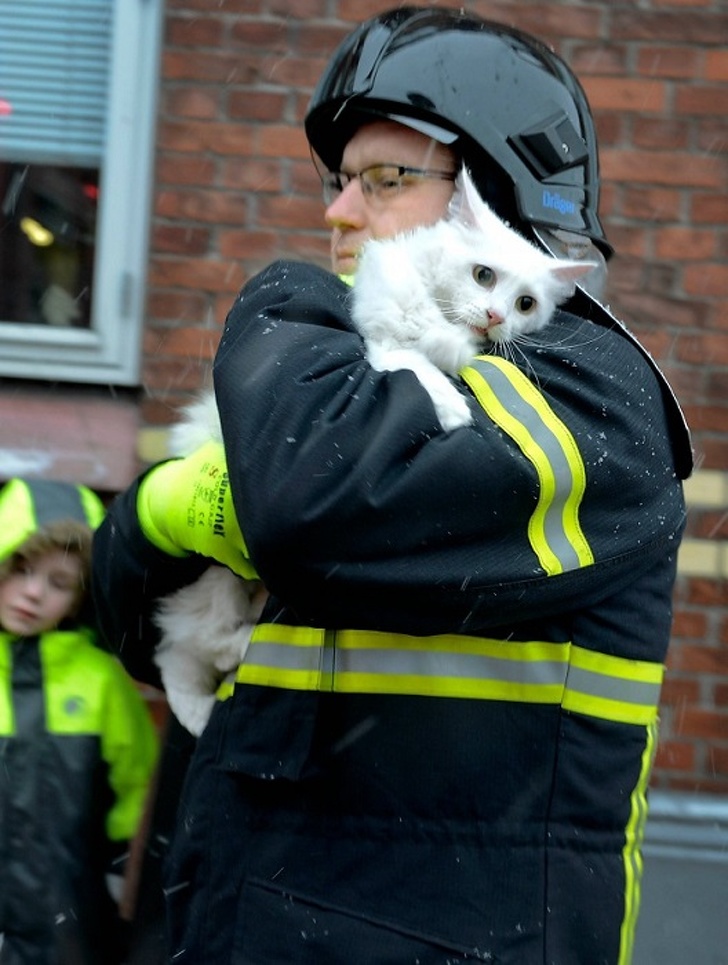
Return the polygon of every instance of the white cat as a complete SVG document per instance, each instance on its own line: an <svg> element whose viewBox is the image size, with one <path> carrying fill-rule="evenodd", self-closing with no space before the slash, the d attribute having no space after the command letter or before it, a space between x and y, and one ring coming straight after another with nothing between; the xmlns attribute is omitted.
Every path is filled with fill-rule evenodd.
<svg viewBox="0 0 728 965"><path fill-rule="evenodd" d="M430 395L443 428L450 430L473 421L466 397L449 380L490 342L505 344L545 327L557 306L574 293L576 280L597 267L594 262L558 260L522 237L502 221L480 197L466 169L460 173L448 216L437 223L386 239L368 241L360 253L352 299L352 319L365 341L369 363L378 371L412 370Z"/></svg>
<svg viewBox="0 0 728 965"><path fill-rule="evenodd" d="M260 581L243 579L226 568L213 564L192 584L184 587L160 601L154 619L162 634L154 655L170 707L177 718L193 735L199 736L205 726L214 705L219 684L236 669L247 649L252 630L260 616L267 595ZM182 411L183 418L170 432L170 454L182 456L189 454L211 439L222 440L214 393L210 390Z"/></svg>

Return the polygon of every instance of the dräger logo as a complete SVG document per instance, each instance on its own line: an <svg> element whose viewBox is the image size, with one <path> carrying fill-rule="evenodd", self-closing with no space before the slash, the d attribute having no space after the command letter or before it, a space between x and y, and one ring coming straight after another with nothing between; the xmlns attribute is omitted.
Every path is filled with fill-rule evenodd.
<svg viewBox="0 0 728 965"><path fill-rule="evenodd" d="M550 192L544 188L542 196L542 207L558 210L561 213L575 214L577 211L576 205L571 201L562 197L560 194Z"/></svg>

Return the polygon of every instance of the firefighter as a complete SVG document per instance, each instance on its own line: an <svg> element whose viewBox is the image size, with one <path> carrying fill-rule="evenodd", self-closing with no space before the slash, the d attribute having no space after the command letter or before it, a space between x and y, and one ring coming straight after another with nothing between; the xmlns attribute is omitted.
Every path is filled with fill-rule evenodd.
<svg viewBox="0 0 728 965"><path fill-rule="evenodd" d="M127 665L149 675L157 638L150 615L158 597L195 578L211 558L263 581L271 595L232 686L225 685L193 755L167 877L172 960L237 965L274 962L352 965L485 961L508 965L628 965L639 905L642 838L684 505L681 481L691 469L690 436L669 385L634 337L587 290L580 290L544 331L510 360L487 350L462 370L458 383L472 410L473 425L443 432L428 396L411 373L373 371L349 317L349 288L337 275L355 272L357 251L369 236L383 237L445 215L453 186L433 174L467 164L481 193L501 217L556 256L581 245L590 260L612 254L598 216L597 146L589 107L579 83L561 59L531 36L453 9L400 7L365 21L337 48L314 93L304 124L315 159L325 177L334 274L298 262L276 262L245 286L228 317L213 369L224 442L155 467L120 497L97 536L96 595L109 638L124 639Z"/></svg>
<svg viewBox="0 0 728 965"><path fill-rule="evenodd" d="M116 905L120 899L124 860L138 825L157 752L156 731L142 698L114 656L95 645L88 602L92 531L104 514L103 504L89 488L54 481L11 479L0 492L0 897L0 964L5 965L109 965L121 961L125 931Z"/></svg>

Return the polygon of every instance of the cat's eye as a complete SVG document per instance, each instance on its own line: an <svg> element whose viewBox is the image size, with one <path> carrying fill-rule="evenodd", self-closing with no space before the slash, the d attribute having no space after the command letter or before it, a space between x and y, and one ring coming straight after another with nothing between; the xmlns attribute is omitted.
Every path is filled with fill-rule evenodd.
<svg viewBox="0 0 728 965"><path fill-rule="evenodd" d="M475 265L472 272L473 278L478 285L489 290L495 286L496 280L496 274L494 270L487 266L483 265Z"/></svg>
<svg viewBox="0 0 728 965"><path fill-rule="evenodd" d="M320 171L324 202L327 207L335 201L352 180L359 179L363 196L368 200L379 202L386 202L397 196L403 188L421 179L434 179L454 181L457 173L389 164L376 164L355 173L339 171Z"/></svg>
<svg viewBox="0 0 728 965"><path fill-rule="evenodd" d="M516 308L520 313L525 315L530 314L536 309L537 303L536 299L531 296L524 295L517 298L515 304Z"/></svg>

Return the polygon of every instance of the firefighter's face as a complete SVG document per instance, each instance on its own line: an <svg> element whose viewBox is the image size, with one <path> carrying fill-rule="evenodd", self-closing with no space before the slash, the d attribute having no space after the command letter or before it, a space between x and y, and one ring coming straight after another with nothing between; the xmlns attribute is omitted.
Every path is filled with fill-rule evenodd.
<svg viewBox="0 0 728 965"><path fill-rule="evenodd" d="M8 577L0 585L0 626L7 632L14 635L28 637L51 630L74 611L80 596L82 576L82 564L78 557L57 549L31 560L19 560Z"/></svg>
<svg viewBox="0 0 728 965"><path fill-rule="evenodd" d="M332 230L331 247L332 268L336 274L355 274L357 254L364 242L372 238L386 238L405 230L434 223L445 215L453 192L456 161L452 152L445 146L420 133L390 121L380 121L361 127L347 144L342 157L341 171L344 175L329 202L325 212L326 222ZM378 190L379 165L391 169L402 167L413 168L426 173L423 177L407 172L400 179L396 190L391 191L391 182L387 181L385 191ZM367 174L374 168L372 178Z"/></svg>

